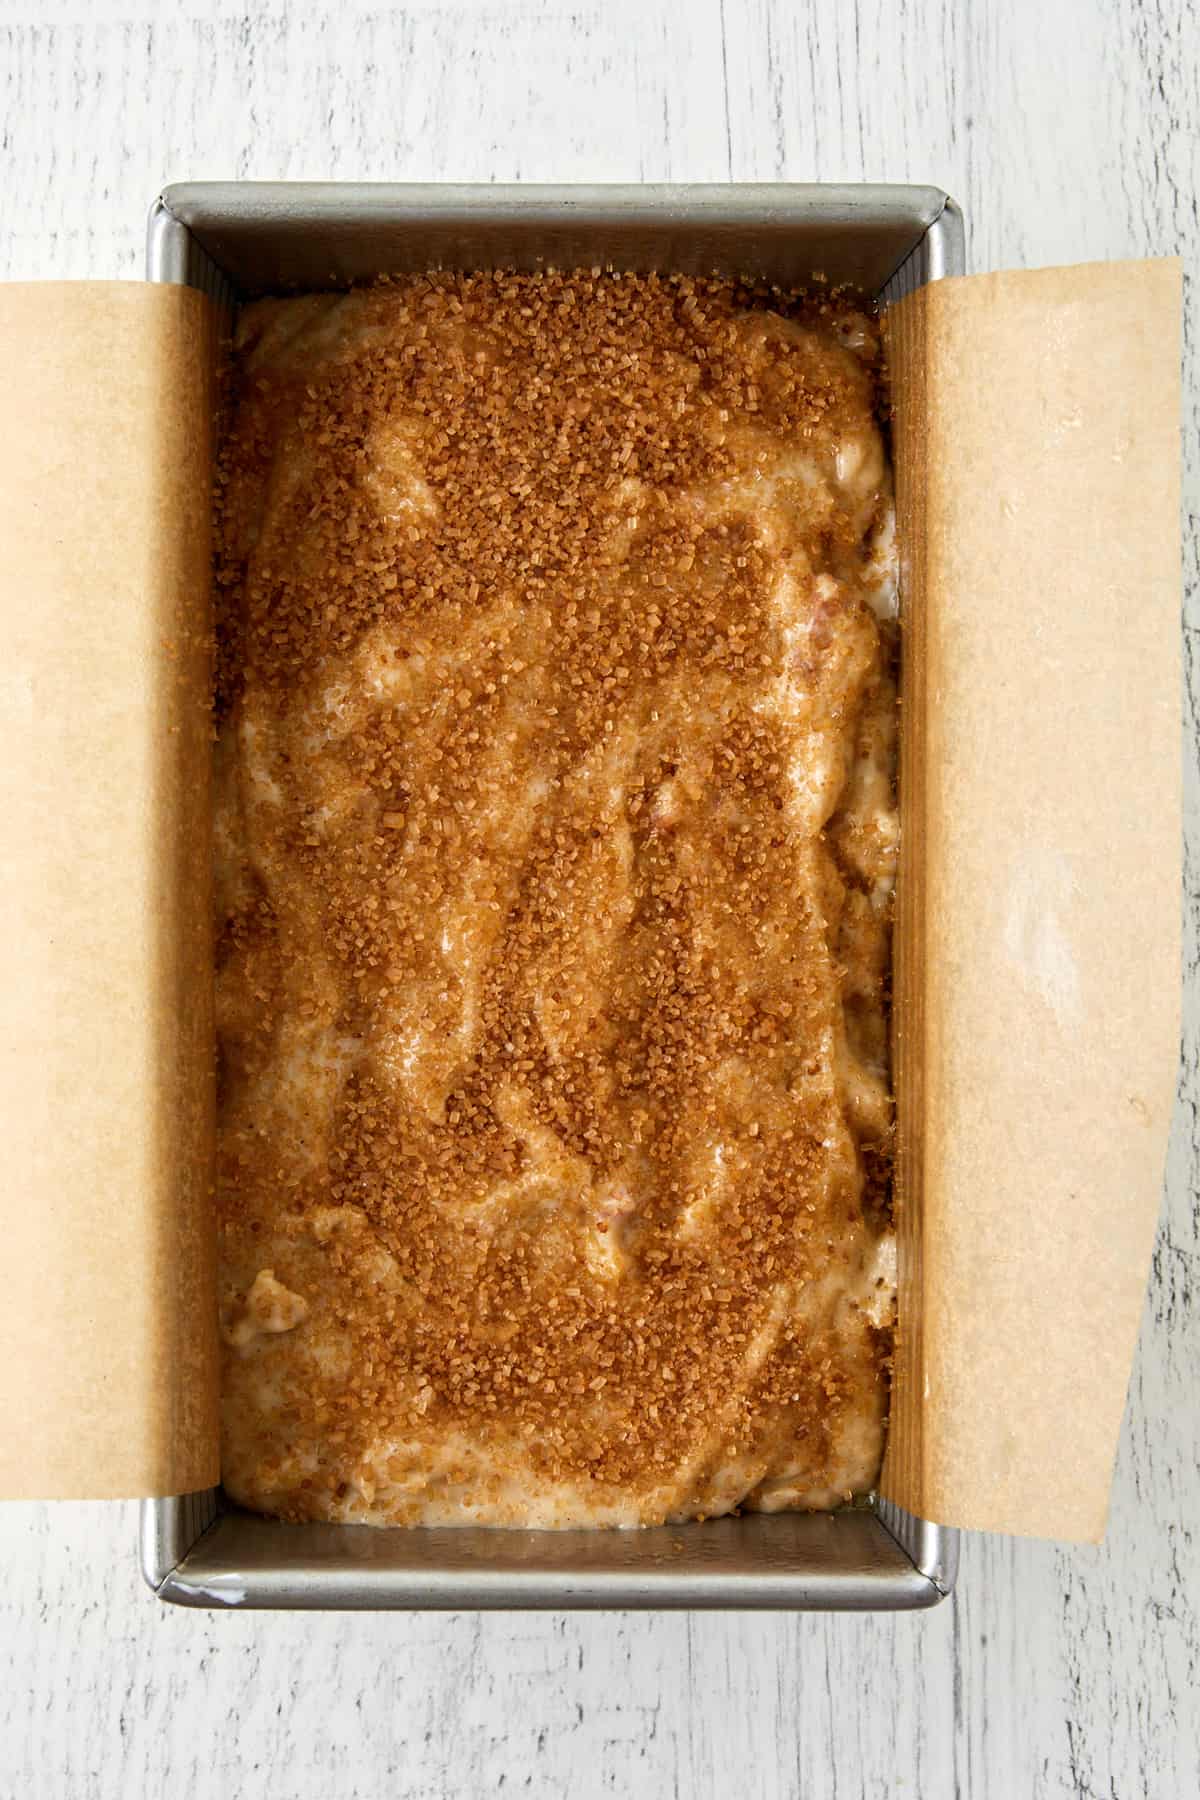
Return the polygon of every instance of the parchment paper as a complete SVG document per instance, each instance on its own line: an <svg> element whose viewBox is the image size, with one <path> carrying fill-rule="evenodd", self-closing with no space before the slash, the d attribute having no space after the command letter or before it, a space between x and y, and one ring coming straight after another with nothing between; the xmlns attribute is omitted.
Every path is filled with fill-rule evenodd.
<svg viewBox="0 0 1200 1800"><path fill-rule="evenodd" d="M887 322L896 418L895 450L903 566L902 849L895 990L901 1277L900 1335L884 1491L901 1504L938 1522L1066 1539L1099 1539L1153 1242L1179 1053L1181 796L1179 494L1180 272L1166 260L942 280L897 304Z"/></svg>
<svg viewBox="0 0 1200 1800"><path fill-rule="evenodd" d="M212 1114L208 660L211 319L204 298L180 287L85 283L0 286L0 603L5 648L0 673L0 987L4 993L0 1088L5 1295L0 1312L0 1494L16 1497L100 1497L192 1491L218 1478L211 1182Z"/></svg>

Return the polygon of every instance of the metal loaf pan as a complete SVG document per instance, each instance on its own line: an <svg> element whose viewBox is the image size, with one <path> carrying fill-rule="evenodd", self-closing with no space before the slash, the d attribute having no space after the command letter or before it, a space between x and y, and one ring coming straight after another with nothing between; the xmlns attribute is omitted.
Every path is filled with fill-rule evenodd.
<svg viewBox="0 0 1200 1800"><path fill-rule="evenodd" d="M807 185L568 187L233 183L180 185L166 190L150 212L147 277L200 287L232 315L240 300L270 291L337 288L374 275L434 267L583 266L755 276L795 285L819 275L891 300L927 281L963 271L962 215L944 192L931 186ZM957 1566L957 1535L879 1502L829 1515L750 1516L640 1531L520 1531L281 1524L232 1507L219 1490L144 1503L141 1568L162 1599L186 1605L291 1608L674 1608L911 1609L937 1604L952 1588Z"/></svg>

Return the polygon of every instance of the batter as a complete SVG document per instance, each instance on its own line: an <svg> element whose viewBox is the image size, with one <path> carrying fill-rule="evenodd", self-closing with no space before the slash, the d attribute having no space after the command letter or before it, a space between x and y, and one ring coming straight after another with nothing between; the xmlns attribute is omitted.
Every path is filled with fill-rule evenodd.
<svg viewBox="0 0 1200 1800"><path fill-rule="evenodd" d="M887 949L895 858L892 516L875 320L848 300L597 272L409 276L350 293L258 302L240 314L218 490L217 888L224 1485L237 1501L287 1519L526 1526L639 1525L754 1508L830 1507L872 1486L882 1451L895 1282L888 1211Z"/></svg>

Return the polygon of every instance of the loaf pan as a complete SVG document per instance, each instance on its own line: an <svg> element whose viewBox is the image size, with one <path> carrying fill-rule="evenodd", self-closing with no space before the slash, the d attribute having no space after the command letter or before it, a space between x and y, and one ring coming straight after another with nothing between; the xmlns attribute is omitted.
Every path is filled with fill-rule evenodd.
<svg viewBox="0 0 1200 1800"><path fill-rule="evenodd" d="M199 183L169 187L156 202L148 220L148 279L192 285L205 291L232 318L240 301L262 294L341 287L374 275L431 268L610 266L633 270L755 276L794 286L822 276L892 302L921 284L964 270L962 214L942 190L926 186L804 185L516 187L366 184ZM752 1515L635 1531L532 1531L286 1524L246 1513L217 1490L143 1502L141 1560L145 1579L165 1601L192 1606L355 1609L418 1608L746 1608L902 1610L933 1606L951 1590L957 1568L957 1534L876 1500L831 1514Z"/></svg>

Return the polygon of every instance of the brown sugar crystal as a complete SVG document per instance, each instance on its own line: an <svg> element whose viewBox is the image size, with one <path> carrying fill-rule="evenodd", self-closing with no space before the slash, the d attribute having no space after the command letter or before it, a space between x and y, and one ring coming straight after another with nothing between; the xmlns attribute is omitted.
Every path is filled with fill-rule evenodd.
<svg viewBox="0 0 1200 1800"><path fill-rule="evenodd" d="M881 1452L892 1306L886 1000L895 851L892 518L875 320L852 300L705 281L593 272L437 274L246 307L237 328L217 486L219 1172L226 1486L243 1503L290 1518L551 1525L661 1522L754 1507L827 1506L872 1484Z"/></svg>

